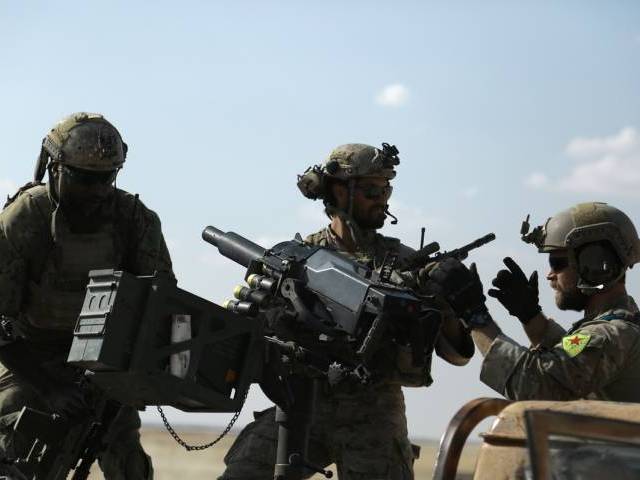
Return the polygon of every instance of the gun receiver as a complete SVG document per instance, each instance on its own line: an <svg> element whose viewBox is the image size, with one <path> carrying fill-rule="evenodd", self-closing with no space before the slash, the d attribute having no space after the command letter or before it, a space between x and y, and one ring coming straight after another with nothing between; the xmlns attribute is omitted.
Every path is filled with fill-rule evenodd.
<svg viewBox="0 0 640 480"><path fill-rule="evenodd" d="M420 345L416 344L414 362L421 366L424 362L423 351L432 349L441 313L431 306L425 298L415 294L412 290L394 285L385 281L385 277L333 250L307 244L298 236L293 240L282 242L268 250L233 232L225 233L215 227L209 226L204 229L202 238L218 248L220 253L247 268L246 279L250 284L268 286L271 293L285 302L294 318L303 329L351 345L354 355L351 359L339 359L354 368L361 363L366 365L378 349L391 324L395 325L425 323L418 319L431 318L429 333L418 334Z"/></svg>

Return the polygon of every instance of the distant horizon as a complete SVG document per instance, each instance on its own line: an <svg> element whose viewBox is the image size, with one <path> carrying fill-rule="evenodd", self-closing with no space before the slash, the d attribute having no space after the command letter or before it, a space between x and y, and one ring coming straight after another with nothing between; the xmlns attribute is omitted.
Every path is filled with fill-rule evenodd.
<svg viewBox="0 0 640 480"><path fill-rule="evenodd" d="M200 434L204 434L211 433L211 440L215 439L222 431L225 425L220 425L220 430L216 430L217 425L201 425L189 423L176 423L175 426L179 435ZM171 436L162 423L160 419L157 421L151 420L144 423L141 430L152 431L156 431L160 434L165 433ZM424 437L409 435L410 441L437 446L440 442L440 438ZM481 444L482 440L476 437L472 434L465 443L476 445ZM240 433L243 428L234 426L228 433L233 437Z"/></svg>

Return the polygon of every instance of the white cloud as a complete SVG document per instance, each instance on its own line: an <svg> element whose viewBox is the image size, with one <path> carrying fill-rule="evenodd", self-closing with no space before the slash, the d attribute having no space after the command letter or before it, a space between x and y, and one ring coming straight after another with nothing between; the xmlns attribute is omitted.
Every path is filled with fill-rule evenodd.
<svg viewBox="0 0 640 480"><path fill-rule="evenodd" d="M579 137L571 140L566 147L566 153L570 156L576 158L586 158L605 155L623 155L635 152L637 153L640 146L640 135L634 127L625 127L619 133L604 137Z"/></svg>
<svg viewBox="0 0 640 480"><path fill-rule="evenodd" d="M566 191L578 193L640 197L640 133L635 127L627 126L614 135L599 137L580 137L570 140L566 146L565 153L574 160L573 166L567 175L555 180L551 180L541 173L531 174L524 182L532 188L545 188L558 191Z"/></svg>
<svg viewBox="0 0 640 480"><path fill-rule="evenodd" d="M385 86L376 96L376 102L382 106L395 107L399 107L404 105L407 103L409 96L409 90L405 85L397 83Z"/></svg>
<svg viewBox="0 0 640 480"><path fill-rule="evenodd" d="M544 174L539 172L534 172L527 177L524 182L526 186L536 189L545 187L548 185L549 181L548 177Z"/></svg>

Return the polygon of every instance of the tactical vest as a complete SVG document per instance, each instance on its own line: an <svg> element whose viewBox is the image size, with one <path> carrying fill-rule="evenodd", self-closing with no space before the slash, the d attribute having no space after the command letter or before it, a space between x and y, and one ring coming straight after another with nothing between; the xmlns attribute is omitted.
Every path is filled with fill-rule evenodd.
<svg viewBox="0 0 640 480"><path fill-rule="evenodd" d="M24 308L24 316L28 323L36 328L69 331L73 329L82 306L88 281L88 272L95 269L118 268L122 265L122 253L116 252L114 227L111 223L104 225L99 232L91 233L72 233L62 221L58 223L63 229L49 254L39 279L31 279L28 286L28 292Z"/></svg>
<svg viewBox="0 0 640 480"><path fill-rule="evenodd" d="M56 221L56 241L51 236L50 222L46 227L44 234L49 236L49 249L46 253L38 252L40 260L36 269L32 270L28 283L22 314L18 320L17 331L27 339L38 343L65 344L71 340L72 332L82 307L88 281L88 271L107 268L126 269L130 252L135 249L131 229L132 218L127 217L121 222L105 222L97 232L89 233L73 233L62 215ZM46 195L33 196L42 212L52 211L50 201ZM117 202L114 218L120 219L122 212L118 212ZM134 214L138 203L136 199L133 211Z"/></svg>
<svg viewBox="0 0 640 480"><path fill-rule="evenodd" d="M394 253L398 255L400 261L411 252L410 248L403 245L398 239L389 237L373 232L366 236L367 241L358 245L356 252L347 252L341 249L328 227L320 231L310 235L305 239L306 243L334 249L361 263L365 264L373 269L380 269L387 253ZM400 351L393 348L383 349L376 355L380 369L384 374L385 382L397 383L406 386L429 386L433 381L431 374L432 353L425 360L425 366L421 368L411 366L410 352L403 352L406 357L402 363L408 364L403 368L397 368L398 355L401 355ZM392 283L402 284L404 280L394 271L391 278Z"/></svg>
<svg viewBox="0 0 640 480"><path fill-rule="evenodd" d="M304 240L310 244L331 248L345 254L359 262L365 264L374 269L379 268L384 260L387 252L394 252L401 255L401 243L398 239L384 236L376 233L370 232L366 237L366 242L356 245L356 252L348 252L341 250L328 227L318 232L310 235Z"/></svg>

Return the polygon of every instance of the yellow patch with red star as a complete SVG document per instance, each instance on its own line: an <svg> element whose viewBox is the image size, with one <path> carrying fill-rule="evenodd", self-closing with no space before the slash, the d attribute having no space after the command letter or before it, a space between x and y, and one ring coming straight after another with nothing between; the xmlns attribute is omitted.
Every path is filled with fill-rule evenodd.
<svg viewBox="0 0 640 480"><path fill-rule="evenodd" d="M588 343L591 337L591 335L576 333L562 338L562 345L564 350L570 357L574 357L580 353L581 353Z"/></svg>

